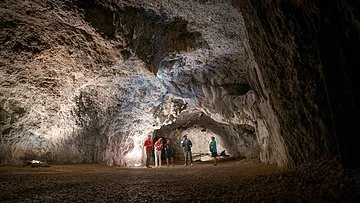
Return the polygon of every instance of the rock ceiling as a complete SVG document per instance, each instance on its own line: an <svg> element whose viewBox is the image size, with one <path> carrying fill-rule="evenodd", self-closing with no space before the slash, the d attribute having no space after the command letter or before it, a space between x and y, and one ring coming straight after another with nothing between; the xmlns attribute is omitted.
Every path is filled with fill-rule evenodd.
<svg viewBox="0 0 360 203"><path fill-rule="evenodd" d="M43 1L39 0L14 3L10 0L0 3L1 22L0 103L2 163L18 163L26 159L36 158L55 163L106 163L110 165L133 166L144 162L142 143L148 134L167 137L177 143L185 133L194 141L194 155L207 153L207 143L213 135L219 140L220 148L235 157L245 156L259 158L262 162L286 165L289 157L288 150L280 133L280 127L261 74L252 52L242 14L228 1L103 1Z"/></svg>

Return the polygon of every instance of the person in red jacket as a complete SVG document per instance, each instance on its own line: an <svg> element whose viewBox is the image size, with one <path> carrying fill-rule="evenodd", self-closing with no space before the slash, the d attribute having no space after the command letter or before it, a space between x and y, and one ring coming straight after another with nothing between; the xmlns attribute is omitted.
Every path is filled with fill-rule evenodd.
<svg viewBox="0 0 360 203"><path fill-rule="evenodd" d="M163 142L162 138L159 138L155 143L154 145L155 149L155 167L161 167L161 154L163 147Z"/></svg>
<svg viewBox="0 0 360 203"><path fill-rule="evenodd" d="M146 153L146 166L147 168L151 168L150 165L151 155L153 143L151 139L151 135L148 135L148 137L146 141L145 140L144 145Z"/></svg>

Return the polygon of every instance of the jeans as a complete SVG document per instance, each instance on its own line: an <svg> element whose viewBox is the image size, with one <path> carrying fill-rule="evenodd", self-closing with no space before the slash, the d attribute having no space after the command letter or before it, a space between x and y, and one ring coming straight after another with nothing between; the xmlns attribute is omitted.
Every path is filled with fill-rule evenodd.
<svg viewBox="0 0 360 203"><path fill-rule="evenodd" d="M192 163L192 152L190 151L184 151L185 163L187 166L187 162L188 158L187 158L189 155L189 160L191 165Z"/></svg>

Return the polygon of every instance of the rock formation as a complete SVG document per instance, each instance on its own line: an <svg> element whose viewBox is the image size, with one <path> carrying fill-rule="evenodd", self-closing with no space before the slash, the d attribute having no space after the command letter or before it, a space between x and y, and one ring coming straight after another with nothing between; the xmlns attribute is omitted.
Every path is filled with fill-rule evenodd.
<svg viewBox="0 0 360 203"><path fill-rule="evenodd" d="M346 141L338 148L340 137L340 111L333 111L335 99L327 73L332 74L326 67L331 61L321 62L324 44L313 43L313 38L322 36L317 26L324 23L322 4L305 1L291 1L287 3L266 1L151 0L116 1L108 0L45 0L19 1L5 0L0 3L0 36L1 42L0 57L0 98L1 164L18 164L30 159L36 159L53 163L103 163L122 166L139 166L145 163L142 143L147 135L169 137L177 147L177 154L181 156L179 142L185 133L194 143L193 153L200 156L209 152L207 144L211 136L216 136L220 148L234 157L258 158L263 163L275 163L281 166L293 166L325 157L331 158L347 154L343 150L352 142ZM351 83L342 87L354 94ZM359 112L354 97L352 111ZM353 16L355 23L359 16ZM334 132L333 125L339 126Z"/></svg>

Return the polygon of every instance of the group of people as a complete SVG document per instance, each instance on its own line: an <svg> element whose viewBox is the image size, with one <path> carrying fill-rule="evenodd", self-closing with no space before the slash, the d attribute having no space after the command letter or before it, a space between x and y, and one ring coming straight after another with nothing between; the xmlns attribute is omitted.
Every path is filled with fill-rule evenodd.
<svg viewBox="0 0 360 203"><path fill-rule="evenodd" d="M165 143L163 143L163 138L160 138L153 144L151 135L148 135L147 139L144 143L144 145L146 153L146 167L151 169L150 164L153 146L154 150L155 168L160 167L161 167L162 163L161 160L161 156L163 149L164 149L167 166L168 166L169 168L170 162L173 167L174 165L174 150L171 146L171 142L169 138L167 138ZM191 165L193 165L192 154L191 150L192 146L192 142L188 139L186 134L184 134L182 142L181 140L181 145L183 149L185 161L184 166ZM215 137L211 137L211 140L209 144L209 148L212 156L214 160L214 164L216 167L217 163L217 146L216 142Z"/></svg>
<svg viewBox="0 0 360 203"><path fill-rule="evenodd" d="M161 159L161 155L163 148L165 152L165 155L166 161L168 168L169 166L170 162L173 167L174 165L173 159L174 157L174 150L171 146L171 142L169 138L167 138L165 144L163 142L163 138L159 138L153 145L153 143L151 139L151 135L148 135L148 137L144 144L145 149L146 153L146 167L151 169L150 164L151 157L152 147L154 147L155 167L161 167L162 164Z"/></svg>

